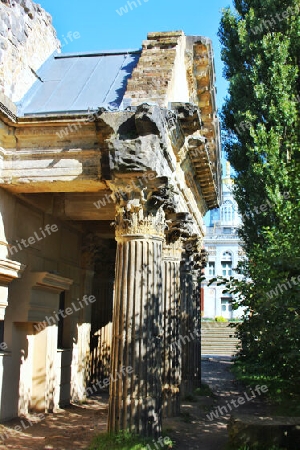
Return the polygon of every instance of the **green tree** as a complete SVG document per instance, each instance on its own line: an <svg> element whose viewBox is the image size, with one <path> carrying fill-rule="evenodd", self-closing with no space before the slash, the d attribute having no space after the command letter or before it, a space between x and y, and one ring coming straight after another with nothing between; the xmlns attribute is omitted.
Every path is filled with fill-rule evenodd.
<svg viewBox="0 0 300 450"><path fill-rule="evenodd" d="M222 118L224 134L224 146L228 159L235 170L234 194L243 218L240 234L243 239L247 260L239 269L245 277L240 283L232 279L226 284L229 291L237 294L238 303L248 308L239 330L242 346L240 357L247 365L254 364L262 374L280 378L289 382L295 387L299 381L300 365L299 351L300 335L300 181L299 157L300 153L300 83L299 68L300 46L300 0L234 0L234 11L227 8L223 12L219 33L222 45L222 57L225 64L225 76L229 81L229 94L222 111Z"/></svg>

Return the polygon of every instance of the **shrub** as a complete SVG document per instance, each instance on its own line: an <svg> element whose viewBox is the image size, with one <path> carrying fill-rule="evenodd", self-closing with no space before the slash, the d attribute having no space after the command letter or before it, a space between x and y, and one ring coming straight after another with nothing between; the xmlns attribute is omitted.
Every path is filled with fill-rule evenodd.
<svg viewBox="0 0 300 450"><path fill-rule="evenodd" d="M215 319L216 322L228 322L228 320L222 316L216 316Z"/></svg>
<svg viewBox="0 0 300 450"><path fill-rule="evenodd" d="M207 384L201 384L201 387L195 389L194 394L197 396L212 396L213 394L212 390L210 388Z"/></svg>

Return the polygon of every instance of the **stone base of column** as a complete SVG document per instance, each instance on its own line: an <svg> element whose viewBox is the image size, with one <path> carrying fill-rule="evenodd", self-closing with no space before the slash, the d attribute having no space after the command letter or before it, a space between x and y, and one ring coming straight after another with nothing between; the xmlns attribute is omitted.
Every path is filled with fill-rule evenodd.
<svg viewBox="0 0 300 450"><path fill-rule="evenodd" d="M182 380L180 394L180 399L183 400L189 395L194 395L194 392L196 389L201 387L201 380Z"/></svg>
<svg viewBox="0 0 300 450"><path fill-rule="evenodd" d="M161 424L162 420L162 408L157 406L157 399L152 397L134 398L119 396L115 396L111 401L109 411L110 417L114 419L113 421L108 421L108 431L112 433L118 433L121 429L128 430L133 433L148 437L152 437L156 439L160 437L162 432Z"/></svg>
<svg viewBox="0 0 300 450"><path fill-rule="evenodd" d="M180 390L178 386L165 386L163 389L163 418L171 417L175 417L180 415Z"/></svg>

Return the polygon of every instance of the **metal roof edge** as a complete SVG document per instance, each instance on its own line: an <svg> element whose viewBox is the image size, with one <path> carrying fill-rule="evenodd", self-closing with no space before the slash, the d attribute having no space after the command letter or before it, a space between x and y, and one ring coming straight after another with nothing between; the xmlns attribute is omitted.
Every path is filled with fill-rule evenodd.
<svg viewBox="0 0 300 450"><path fill-rule="evenodd" d="M81 57L88 57L109 56L117 55L132 54L141 54L142 50L143 49L129 49L125 50L111 50L105 51L89 52L85 52L79 53L77 52L73 53L57 54L53 57L56 59L70 58Z"/></svg>

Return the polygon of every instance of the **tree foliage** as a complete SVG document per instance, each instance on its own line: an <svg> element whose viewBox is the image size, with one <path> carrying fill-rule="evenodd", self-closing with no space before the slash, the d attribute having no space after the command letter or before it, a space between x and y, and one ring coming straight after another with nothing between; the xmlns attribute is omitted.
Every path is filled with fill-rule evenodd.
<svg viewBox="0 0 300 450"><path fill-rule="evenodd" d="M222 47L222 57L225 64L225 76L229 81L229 93L222 111L222 118L224 134L224 146L228 159L235 170L234 195L244 222L240 231L247 259L239 268L244 277L241 281L230 279L226 288L236 295L238 304L246 307L245 319L239 329L239 335L242 341L242 349L239 357L248 365L255 364L261 373L286 380L296 386L299 381L300 367L299 349L300 337L300 170L300 85L299 67L300 47L300 0L234 0L234 11L224 9L219 31Z"/></svg>

